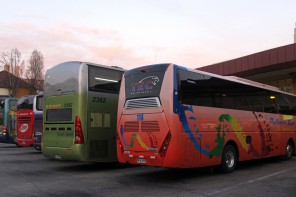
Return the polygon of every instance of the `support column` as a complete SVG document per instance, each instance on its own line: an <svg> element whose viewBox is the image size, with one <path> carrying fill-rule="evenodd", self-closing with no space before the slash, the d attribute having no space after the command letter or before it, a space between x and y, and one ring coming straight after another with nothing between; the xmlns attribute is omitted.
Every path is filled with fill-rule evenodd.
<svg viewBox="0 0 296 197"><path fill-rule="evenodd" d="M293 77L292 80L292 93L295 94L296 94L296 77Z"/></svg>

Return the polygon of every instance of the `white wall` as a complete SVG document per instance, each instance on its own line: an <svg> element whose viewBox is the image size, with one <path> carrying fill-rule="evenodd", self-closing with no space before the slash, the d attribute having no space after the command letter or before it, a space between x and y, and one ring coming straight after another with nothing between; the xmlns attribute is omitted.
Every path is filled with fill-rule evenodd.
<svg viewBox="0 0 296 197"><path fill-rule="evenodd" d="M0 95L9 95L9 90L4 88L0 88Z"/></svg>

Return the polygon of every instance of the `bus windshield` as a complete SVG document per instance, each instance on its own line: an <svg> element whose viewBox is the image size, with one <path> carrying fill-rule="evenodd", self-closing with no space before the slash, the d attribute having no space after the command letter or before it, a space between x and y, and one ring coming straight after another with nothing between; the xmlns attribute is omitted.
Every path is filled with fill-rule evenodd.
<svg viewBox="0 0 296 197"><path fill-rule="evenodd" d="M46 121L48 122L65 121L71 121L72 119L72 108L65 108L63 109L48 109L46 112Z"/></svg>
<svg viewBox="0 0 296 197"><path fill-rule="evenodd" d="M126 72L125 75L125 79L126 99L129 99L145 97L158 97L160 93L162 83L164 76L164 74L168 66L168 64L157 64L159 65L146 66L139 69L134 69Z"/></svg>

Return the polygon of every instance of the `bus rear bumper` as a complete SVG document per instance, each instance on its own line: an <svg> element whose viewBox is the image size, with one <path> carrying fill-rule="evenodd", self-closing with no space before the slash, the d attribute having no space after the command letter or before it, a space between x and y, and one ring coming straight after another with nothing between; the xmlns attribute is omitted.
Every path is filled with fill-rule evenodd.
<svg viewBox="0 0 296 197"><path fill-rule="evenodd" d="M17 144L18 146L27 147L33 146L33 142L34 143L33 139L21 139L17 138Z"/></svg>
<svg viewBox="0 0 296 197"><path fill-rule="evenodd" d="M118 159L120 163L125 163L141 165L154 166L162 167L163 162L163 158L160 157L159 154L155 154L155 155L152 154L148 156L147 154L135 153L123 153L120 155L118 155Z"/></svg>
<svg viewBox="0 0 296 197"><path fill-rule="evenodd" d="M86 161L86 156L85 158L83 148L82 146L84 145L74 145L68 148L53 147L49 147L42 145L41 146L42 154L49 159L57 160L61 160L78 161Z"/></svg>

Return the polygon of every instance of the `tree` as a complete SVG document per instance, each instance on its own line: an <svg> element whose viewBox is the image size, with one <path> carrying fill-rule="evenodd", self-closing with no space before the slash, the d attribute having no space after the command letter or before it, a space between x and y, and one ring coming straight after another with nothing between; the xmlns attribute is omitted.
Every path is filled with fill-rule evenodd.
<svg viewBox="0 0 296 197"><path fill-rule="evenodd" d="M26 75L27 78L29 83L34 87L37 89L40 89L40 83L43 84L41 81L43 81L44 60L44 58L41 52L35 49L32 53L29 61L29 65L27 66Z"/></svg>
<svg viewBox="0 0 296 197"><path fill-rule="evenodd" d="M9 82L8 80L9 88L8 86L10 96L14 96L16 92L17 87L18 89L19 78L22 75L25 64L24 65L24 60L21 59L21 52L16 48L14 49L13 49L9 52L3 52L1 56L1 60L0 60L3 67L6 71L12 74L13 75L8 75L8 76Z"/></svg>

